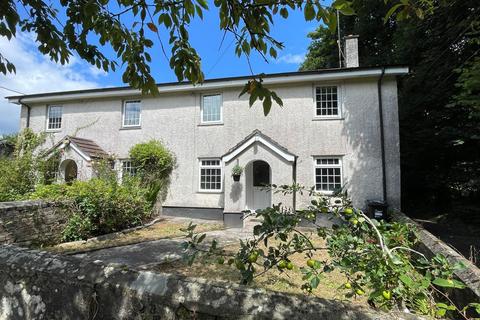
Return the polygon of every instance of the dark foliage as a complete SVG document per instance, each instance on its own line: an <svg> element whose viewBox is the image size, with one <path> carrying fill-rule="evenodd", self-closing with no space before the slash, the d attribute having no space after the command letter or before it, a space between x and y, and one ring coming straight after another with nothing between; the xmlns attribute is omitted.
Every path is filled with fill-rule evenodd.
<svg viewBox="0 0 480 320"><path fill-rule="evenodd" d="M480 61L478 57L480 34L480 8L477 1L451 1L437 5L433 11L422 19L414 18L398 23L393 15L385 22L384 17L389 8L381 2L370 0L355 0L352 5L358 16L342 17L341 34L359 34L360 65L367 66L387 64L407 64L412 73L399 82L399 94L403 209L411 213L427 213L431 211L448 210L456 200L474 201L479 198L480 164L479 92L480 84ZM338 53L334 34L321 26L312 36L313 41L302 69L312 69L331 67L331 61L338 61ZM317 41L319 37L329 41Z"/></svg>

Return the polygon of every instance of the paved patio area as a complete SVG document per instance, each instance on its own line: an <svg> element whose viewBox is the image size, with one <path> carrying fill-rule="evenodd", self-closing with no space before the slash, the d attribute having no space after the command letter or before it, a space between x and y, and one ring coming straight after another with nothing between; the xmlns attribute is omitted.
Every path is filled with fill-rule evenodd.
<svg viewBox="0 0 480 320"><path fill-rule="evenodd" d="M146 268L150 265L172 260L181 259L182 255L182 249L181 244L187 240L184 238L175 238L173 239L164 239L139 243L135 244L103 249L72 255L74 257L85 260L95 261L99 260L105 263L112 263L126 265L138 268ZM240 239L245 239L252 236L251 229L247 228L232 228L221 230L204 232L208 235L203 242L207 243L216 238L221 246L236 242ZM205 223L205 220L178 218L172 218L178 221L187 220L191 220L195 223Z"/></svg>

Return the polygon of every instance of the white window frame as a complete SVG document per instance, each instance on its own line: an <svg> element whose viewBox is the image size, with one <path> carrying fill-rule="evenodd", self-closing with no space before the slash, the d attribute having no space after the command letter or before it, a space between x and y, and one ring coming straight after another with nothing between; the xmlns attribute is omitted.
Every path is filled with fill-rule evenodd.
<svg viewBox="0 0 480 320"><path fill-rule="evenodd" d="M124 163L128 162L132 163L132 160L130 159L121 159L120 162L120 168L118 169L120 169L122 180L125 174ZM134 168L131 164L130 168ZM132 176L134 176L133 174Z"/></svg>
<svg viewBox="0 0 480 320"><path fill-rule="evenodd" d="M343 167L343 160L342 156L335 155L333 156L314 156L313 159L313 179L315 192L322 194L329 195L333 194L333 190L317 190L316 173L316 169L319 168L339 168L340 170L340 185L342 188L344 184ZM317 162L318 159L338 159L339 163L337 164L324 164L318 165Z"/></svg>
<svg viewBox="0 0 480 320"><path fill-rule="evenodd" d="M207 93L201 94L200 109L200 123L203 124L222 124L223 122L223 94L218 92L214 92L210 93ZM216 95L220 96L220 119L215 121L204 121L203 119L204 105L204 97L209 96L218 96Z"/></svg>
<svg viewBox="0 0 480 320"><path fill-rule="evenodd" d="M332 83L329 82L325 83L315 83L312 88L313 102L313 115L314 119L341 119L343 116L344 99L343 101L344 94L343 89L344 91L344 86L338 83ZM317 100L316 89L320 87L337 87L337 99L338 115L317 115Z"/></svg>
<svg viewBox="0 0 480 320"><path fill-rule="evenodd" d="M137 99L133 99L131 100L127 100L123 101L122 112L122 128L137 128L141 127L142 119L142 108L143 110L142 100ZM132 102L136 102L140 103L140 107L139 122L138 124L130 125L125 125L125 121L126 109L127 103L134 103Z"/></svg>
<svg viewBox="0 0 480 320"><path fill-rule="evenodd" d="M222 193L223 191L223 178L224 180L223 173L224 169L223 167L223 163L221 158L199 158L198 161L198 188L199 192L204 193ZM220 169L220 189L202 189L201 184L201 176L202 178L201 172L202 168L205 168ZM202 165L202 161L219 161L219 165L217 166L204 166Z"/></svg>
<svg viewBox="0 0 480 320"><path fill-rule="evenodd" d="M51 132L61 131L63 127L63 105L48 105L47 107L46 126L46 131ZM52 107L60 107L62 112L60 120L60 127L58 128L49 128L50 122L50 111Z"/></svg>

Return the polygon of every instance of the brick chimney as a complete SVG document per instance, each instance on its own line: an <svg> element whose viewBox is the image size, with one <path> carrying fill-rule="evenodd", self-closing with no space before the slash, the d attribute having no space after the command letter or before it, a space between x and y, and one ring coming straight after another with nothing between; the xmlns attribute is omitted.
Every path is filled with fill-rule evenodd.
<svg viewBox="0 0 480 320"><path fill-rule="evenodd" d="M348 68L352 68L359 67L359 63L358 42L358 35L349 35L344 37L345 41L345 59L345 67Z"/></svg>

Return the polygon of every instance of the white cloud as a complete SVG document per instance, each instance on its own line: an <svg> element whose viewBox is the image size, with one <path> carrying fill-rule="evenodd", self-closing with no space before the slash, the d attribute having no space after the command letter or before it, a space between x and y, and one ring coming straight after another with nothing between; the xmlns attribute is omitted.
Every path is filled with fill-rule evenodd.
<svg viewBox="0 0 480 320"><path fill-rule="evenodd" d="M74 57L70 59L69 63L63 66L54 62L50 61L48 57L43 55L38 52L36 44L32 35L18 32L17 37L9 41L4 37L0 37L0 51L2 55L16 65L16 73L4 75L0 73L0 87L4 87L24 93L35 93L94 88L100 85L94 80L104 74L93 69L89 65L78 58ZM18 131L20 106L9 104L5 99L6 96L17 95L16 93L0 88L0 134Z"/></svg>
<svg viewBox="0 0 480 320"><path fill-rule="evenodd" d="M277 60L276 58L276 63L298 64L302 63L305 59L305 54L288 54L280 56Z"/></svg>

